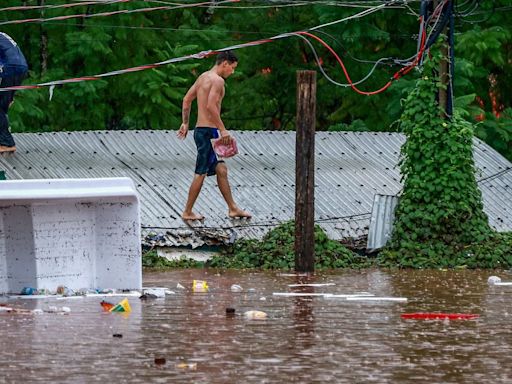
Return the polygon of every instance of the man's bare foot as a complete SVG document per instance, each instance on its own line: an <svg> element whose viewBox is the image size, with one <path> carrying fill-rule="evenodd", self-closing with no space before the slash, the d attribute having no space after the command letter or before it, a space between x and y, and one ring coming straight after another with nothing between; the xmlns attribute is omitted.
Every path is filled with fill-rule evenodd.
<svg viewBox="0 0 512 384"><path fill-rule="evenodd" d="M202 215L198 214L191 212L193 213L188 214L184 213L182 215L182 219L185 220L190 220L192 221L197 220L202 221L206 218Z"/></svg>
<svg viewBox="0 0 512 384"><path fill-rule="evenodd" d="M16 151L16 147L14 146L8 146L0 145L0 153L14 153Z"/></svg>
<svg viewBox="0 0 512 384"><path fill-rule="evenodd" d="M245 218L249 219L252 218L252 214L239 208L237 208L233 210L229 210L228 214L230 218L234 219L237 218Z"/></svg>

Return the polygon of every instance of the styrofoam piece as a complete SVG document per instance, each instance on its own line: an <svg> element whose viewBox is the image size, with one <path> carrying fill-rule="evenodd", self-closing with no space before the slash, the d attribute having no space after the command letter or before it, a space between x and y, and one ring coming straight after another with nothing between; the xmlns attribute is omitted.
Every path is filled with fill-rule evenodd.
<svg viewBox="0 0 512 384"><path fill-rule="evenodd" d="M512 286L512 282L495 282L497 283L493 283L493 285L498 286Z"/></svg>
<svg viewBox="0 0 512 384"><path fill-rule="evenodd" d="M307 283L303 284L290 284L287 286L292 287L317 287L332 286L337 285L334 283Z"/></svg>
<svg viewBox="0 0 512 384"><path fill-rule="evenodd" d="M373 297L374 295L375 294L365 293L358 293L354 294L324 294L324 297L327 298L340 298L359 297Z"/></svg>
<svg viewBox="0 0 512 384"><path fill-rule="evenodd" d="M347 297L348 302L349 301L382 301L401 302L407 302L408 298L398 297L385 297L365 296L358 296L356 297Z"/></svg>
<svg viewBox="0 0 512 384"><path fill-rule="evenodd" d="M111 293L89 293L85 294L85 297L140 297L141 293L137 291L133 291L129 292Z"/></svg>
<svg viewBox="0 0 512 384"><path fill-rule="evenodd" d="M61 297L62 296L52 295L9 295L8 298L11 299L28 299L32 300L37 299L51 299L59 297Z"/></svg>
<svg viewBox="0 0 512 384"><path fill-rule="evenodd" d="M167 290L171 289L167 287L151 286L143 286L142 288L143 292L145 290L153 289L162 290Z"/></svg>
<svg viewBox="0 0 512 384"><path fill-rule="evenodd" d="M310 275L307 273L278 273L277 276L282 277L306 277Z"/></svg>
<svg viewBox="0 0 512 384"><path fill-rule="evenodd" d="M116 289L142 289L142 270L140 236L140 211L138 195L133 181L128 178L105 178L101 179L70 179L14 180L2 181L0 191L0 293L21 292L24 287L54 291L61 285L74 290L85 288L109 287Z"/></svg>
<svg viewBox="0 0 512 384"><path fill-rule="evenodd" d="M85 297L83 296L59 296L55 298L58 300L71 300L82 299Z"/></svg>

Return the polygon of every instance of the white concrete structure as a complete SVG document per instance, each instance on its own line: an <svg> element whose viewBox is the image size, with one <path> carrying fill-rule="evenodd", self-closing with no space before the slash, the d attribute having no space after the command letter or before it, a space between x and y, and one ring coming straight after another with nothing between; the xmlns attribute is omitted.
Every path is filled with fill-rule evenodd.
<svg viewBox="0 0 512 384"><path fill-rule="evenodd" d="M18 293L25 287L54 290L61 285L72 289L91 288L142 289L142 269L140 235L140 206L135 186L130 178L103 178L99 179L56 179L0 181L0 293Z"/></svg>

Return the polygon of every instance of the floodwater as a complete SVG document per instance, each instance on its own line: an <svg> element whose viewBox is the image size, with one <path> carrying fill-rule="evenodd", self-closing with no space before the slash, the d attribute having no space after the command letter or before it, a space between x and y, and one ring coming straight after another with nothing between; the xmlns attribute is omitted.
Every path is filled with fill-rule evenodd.
<svg viewBox="0 0 512 384"><path fill-rule="evenodd" d="M168 272L144 272L144 286L168 287L175 292L164 299L142 300L136 297L128 297L133 312L126 314L103 312L98 297L61 300L51 299L0 299L0 303L25 309L67 306L71 310L69 314L48 313L36 314L0 313L0 382L46 382L86 383L97 382L158 383L506 383L512 382L512 286L488 286L488 276L499 275L503 281L512 280L512 274L502 271L395 271L377 270L322 272L308 279L278 273L220 272L209 270L177 270ZM408 301L349 301L343 298L274 296L274 292L303 292L349 294L365 292L381 297L406 297ZM399 315L413 312L449 312L481 315L475 320L404 320ZM191 289L194 278L208 281L209 292L195 294ZM243 312L260 309L269 315L265 320L245 319ZM293 288L288 284L305 283L335 283L321 287ZM231 292L231 284L240 284L243 292ZM235 309L235 317L226 317L227 307ZM114 304L123 298L106 298ZM179 282L185 289L176 288Z"/></svg>

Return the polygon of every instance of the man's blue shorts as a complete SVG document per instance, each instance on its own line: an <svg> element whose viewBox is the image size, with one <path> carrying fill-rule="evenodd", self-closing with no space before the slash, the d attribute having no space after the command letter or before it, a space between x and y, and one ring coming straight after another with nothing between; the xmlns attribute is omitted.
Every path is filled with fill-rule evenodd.
<svg viewBox="0 0 512 384"><path fill-rule="evenodd" d="M205 127L196 127L194 130L194 139L197 149L197 155L195 173L201 175L207 174L209 176L216 175L216 167L219 162L223 162L223 160L219 161L212 147L211 140L219 137L219 133L217 128Z"/></svg>

